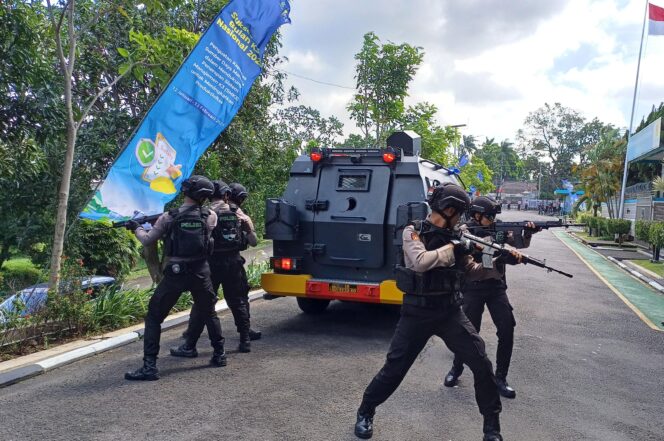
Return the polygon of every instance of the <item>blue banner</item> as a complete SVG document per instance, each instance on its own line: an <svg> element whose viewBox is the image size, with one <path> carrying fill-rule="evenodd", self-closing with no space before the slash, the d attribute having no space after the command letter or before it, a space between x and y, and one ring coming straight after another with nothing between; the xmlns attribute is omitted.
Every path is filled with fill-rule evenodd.
<svg viewBox="0 0 664 441"><path fill-rule="evenodd" d="M176 196L183 180L190 176L198 159L232 120L261 70L264 51L273 33L284 23L290 23L288 0L232 0L222 10L200 39L188 57L180 67L165 90L152 107L110 170L105 180L80 216L85 218L123 220L139 214L151 215L163 212L164 206Z"/></svg>

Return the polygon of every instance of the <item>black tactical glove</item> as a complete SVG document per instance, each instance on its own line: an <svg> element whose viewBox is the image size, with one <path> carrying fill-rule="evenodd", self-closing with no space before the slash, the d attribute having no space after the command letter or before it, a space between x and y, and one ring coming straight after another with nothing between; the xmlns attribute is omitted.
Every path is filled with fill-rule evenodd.
<svg viewBox="0 0 664 441"><path fill-rule="evenodd" d="M125 228L130 231L135 231L140 225L137 221L133 220L127 220L125 224Z"/></svg>
<svg viewBox="0 0 664 441"><path fill-rule="evenodd" d="M527 221L524 227L524 231L531 234L536 233L542 230L541 228L537 227L536 227L534 223L530 221Z"/></svg>
<svg viewBox="0 0 664 441"><path fill-rule="evenodd" d="M516 251L512 251L507 249L503 249L497 254L499 254L495 262L502 263L512 265L516 265L521 263L521 254Z"/></svg>

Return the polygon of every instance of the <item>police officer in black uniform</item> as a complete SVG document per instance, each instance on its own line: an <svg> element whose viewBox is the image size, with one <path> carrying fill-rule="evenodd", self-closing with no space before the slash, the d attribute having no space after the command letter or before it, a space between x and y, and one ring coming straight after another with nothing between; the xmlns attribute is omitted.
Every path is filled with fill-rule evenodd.
<svg viewBox="0 0 664 441"><path fill-rule="evenodd" d="M202 207L202 203L213 195L214 189L213 183L203 176L192 176L181 183L185 201L180 207L165 213L158 218L154 226L148 231L134 221L127 222L127 228L134 231L139 241L145 245L150 245L160 239L164 239L167 262L164 268L164 277L157 287L150 301L145 319L144 350L144 365L136 371L125 373L125 379L146 381L159 380L156 362L159 351L161 324L177 301L181 294L186 291L191 292L194 302L191 313L201 318L188 334L187 344L194 348L205 326L214 349L211 364L218 367L227 365L220 322L214 308L216 298L210 277L210 270L207 260L210 251L211 233L217 222L217 215L209 209Z"/></svg>
<svg viewBox="0 0 664 441"><path fill-rule="evenodd" d="M456 184L447 183L434 189L429 201L432 212L426 221L420 221L406 227L403 232L404 267L397 267L397 282L400 289L405 292L400 318L393 336L385 364L365 390L362 402L358 410L354 435L366 439L372 437L374 410L394 392L431 336L436 335L471 368L475 377L475 392L477 404L484 418L483 441L501 441L499 418L501 404L491 364L485 353L484 343L461 309L459 291L463 277L483 277L487 275L472 258L461 243L453 243L452 233L461 216L467 209L470 201L465 191Z"/></svg>
<svg viewBox="0 0 664 441"><path fill-rule="evenodd" d="M225 299L233 315L236 326L240 336L239 352L247 353L251 351L251 341L261 338L261 333L250 329L249 303L248 298L249 287L244 265L245 261L239 252L247 248L247 244L256 245L257 241L256 235L251 221L231 199L233 192L232 188L223 181L218 180L213 183L215 189L210 208L217 214L217 224L212 234L214 241L214 250L209 259L213 289L216 294L220 286L222 286ZM186 342L179 347L171 349L171 355L185 357L197 357L197 350ZM202 320L192 311L187 331L182 335L186 338L197 321ZM236 194L236 200L243 201L247 195L246 189L242 188L243 194Z"/></svg>
<svg viewBox="0 0 664 441"><path fill-rule="evenodd" d="M498 277L492 277L481 280L468 281L462 289L464 301L463 310L477 331L480 332L482 316L486 305L497 329L498 341L496 359L496 369L495 374L499 393L504 397L512 399L516 397L516 391L507 383L507 376L513 350L514 330L516 323L513 313L513 308L509 301L506 291L505 265L500 263L497 267L499 271ZM471 234L492 240L492 228L496 220L496 215L500 213L500 204L489 197L481 196L474 199L468 213L470 220L461 228L469 230ZM517 235L511 232L501 241L516 248L527 248L530 244L532 234L537 231L533 223L527 223L527 228ZM452 387L458 384L458 379L463 371L463 363L460 357L455 356L453 366L445 378L444 385L448 387ZM480 255L476 255L476 261L480 261Z"/></svg>
<svg viewBox="0 0 664 441"><path fill-rule="evenodd" d="M236 326L241 337L240 350L242 352L249 352L250 342L261 338L262 334L260 331L253 330L250 325L250 303L248 297L249 289L249 285L246 272L244 266L245 260L238 252L235 257L235 261L240 263L238 270L233 272L237 278L236 285L244 289L233 289L229 297L226 297L234 317ZM241 221L242 229L245 240L242 250L246 249L249 246L254 247L258 244L258 240L252 219L240 208L249 195L247 190L241 183L231 183L229 186L230 192L228 201L231 210L235 212ZM245 339L248 334L249 340ZM243 346L247 350L243 351Z"/></svg>

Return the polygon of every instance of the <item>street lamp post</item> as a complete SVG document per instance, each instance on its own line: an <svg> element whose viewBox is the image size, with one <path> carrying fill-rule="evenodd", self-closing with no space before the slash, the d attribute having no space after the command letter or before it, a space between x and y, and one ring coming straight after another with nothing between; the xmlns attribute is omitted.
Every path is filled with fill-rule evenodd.
<svg viewBox="0 0 664 441"><path fill-rule="evenodd" d="M453 153L455 161L457 158L458 160L458 149L459 145L456 144L458 143L453 143ZM464 127L467 125L465 124L458 124L456 125L451 125L450 127L454 128L456 133L458 128Z"/></svg>

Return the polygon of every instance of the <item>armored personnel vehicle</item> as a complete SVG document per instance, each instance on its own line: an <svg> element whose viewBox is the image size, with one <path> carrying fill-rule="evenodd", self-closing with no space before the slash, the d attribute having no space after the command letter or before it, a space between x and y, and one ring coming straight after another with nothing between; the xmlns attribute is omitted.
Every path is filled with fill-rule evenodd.
<svg viewBox="0 0 664 441"><path fill-rule="evenodd" d="M301 155L293 163L287 188L281 198L266 200L266 237L273 240L273 255L269 263L274 272L262 274L261 283L267 298L294 296L304 313L319 313L325 310L331 300L394 304L401 304L403 293L397 289L394 274L395 265L400 261L403 229L411 219L423 219L428 214L427 195L435 187L445 182L459 183L454 171L421 157L421 138L414 131L392 133L385 148L325 148L312 150L309 155Z"/></svg>

